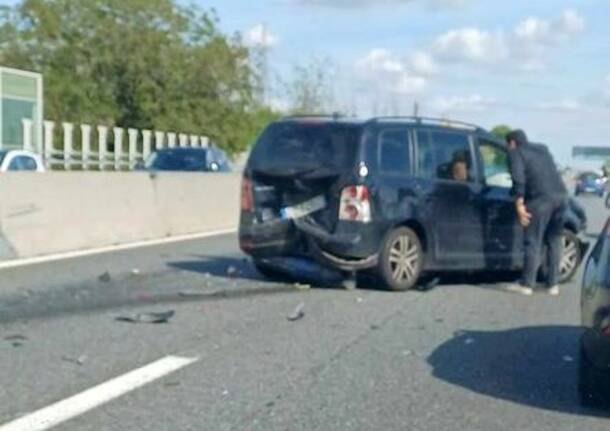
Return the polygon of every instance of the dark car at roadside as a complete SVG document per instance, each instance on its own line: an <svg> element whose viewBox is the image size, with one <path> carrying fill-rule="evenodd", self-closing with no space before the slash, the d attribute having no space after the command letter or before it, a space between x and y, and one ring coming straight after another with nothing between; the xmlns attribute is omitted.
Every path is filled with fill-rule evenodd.
<svg viewBox="0 0 610 431"><path fill-rule="evenodd" d="M579 386L581 399L585 405L598 406L610 406L610 218L591 252L585 267L581 295L581 317L584 330L581 340L580 351L580 367Z"/></svg>
<svg viewBox="0 0 610 431"><path fill-rule="evenodd" d="M151 171L192 172L229 172L231 169L229 160L225 152L217 148L210 147L208 148L168 148L155 151L144 164L141 168Z"/></svg>
<svg viewBox="0 0 610 431"><path fill-rule="evenodd" d="M577 177L575 189L575 195L590 194L596 195L600 197L603 197L605 193L605 187L606 180L603 176L593 172L586 172L581 174Z"/></svg>
<svg viewBox="0 0 610 431"><path fill-rule="evenodd" d="M413 117L397 117L362 120L333 117L290 117L271 124L261 135L253 148L244 173L239 237L241 249L253 258L255 265L268 276L299 261L301 266L328 268L348 274L360 272L376 275L385 286L392 290L412 289L424 273L445 272L502 272L519 270L523 261L523 230L517 222L511 192L512 182L508 167L508 153L504 143L479 127L463 123ZM582 258L584 247L579 235L586 224L584 212L573 202L566 212L565 231L566 253L562 262L562 281L567 281L574 275Z"/></svg>

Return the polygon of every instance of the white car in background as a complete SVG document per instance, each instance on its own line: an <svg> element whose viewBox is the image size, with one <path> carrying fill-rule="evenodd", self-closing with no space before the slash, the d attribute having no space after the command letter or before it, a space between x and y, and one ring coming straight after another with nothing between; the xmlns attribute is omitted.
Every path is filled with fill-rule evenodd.
<svg viewBox="0 0 610 431"><path fill-rule="evenodd" d="M29 151L21 150L0 150L0 172L18 172L22 171L39 172L45 172L44 164L41 157L38 155Z"/></svg>

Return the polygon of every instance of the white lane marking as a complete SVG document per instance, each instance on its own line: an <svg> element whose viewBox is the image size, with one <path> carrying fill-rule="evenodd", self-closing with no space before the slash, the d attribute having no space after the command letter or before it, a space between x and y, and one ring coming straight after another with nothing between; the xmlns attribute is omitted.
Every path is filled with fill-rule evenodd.
<svg viewBox="0 0 610 431"><path fill-rule="evenodd" d="M159 245L218 236L235 233L237 230L234 228L201 233L184 235L170 237L159 239L142 241L110 246L61 253L43 256L11 260L0 262L0 269L14 268L36 264L45 263L82 257L125 250Z"/></svg>
<svg viewBox="0 0 610 431"><path fill-rule="evenodd" d="M173 356L168 356L155 362L108 381L71 397L15 420L0 427L0 431L44 431L85 413L99 406L184 367L196 362L199 358L188 358Z"/></svg>

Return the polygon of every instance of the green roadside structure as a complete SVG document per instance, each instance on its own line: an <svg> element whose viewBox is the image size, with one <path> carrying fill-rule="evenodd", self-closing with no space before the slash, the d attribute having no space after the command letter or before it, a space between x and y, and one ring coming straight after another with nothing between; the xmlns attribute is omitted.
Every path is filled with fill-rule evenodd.
<svg viewBox="0 0 610 431"><path fill-rule="evenodd" d="M24 147L24 130L30 130L25 133L31 133L31 141L33 145L33 150L40 150L42 146L43 132L43 78L41 74L0 66L0 149L20 149Z"/></svg>

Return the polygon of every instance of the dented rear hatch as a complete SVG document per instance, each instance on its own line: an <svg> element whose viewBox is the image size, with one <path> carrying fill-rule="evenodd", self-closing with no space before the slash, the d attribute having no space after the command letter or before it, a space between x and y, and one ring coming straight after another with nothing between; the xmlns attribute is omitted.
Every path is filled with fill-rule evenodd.
<svg viewBox="0 0 610 431"><path fill-rule="evenodd" d="M246 169L245 178L251 189L253 205L247 215L242 211L242 228L255 227L249 232L265 236L266 242L295 240L297 233L293 223L306 217L328 232L333 232L338 218L341 189L354 175L358 157L361 132L361 125L332 122L285 121L270 125L261 136L253 149Z"/></svg>

